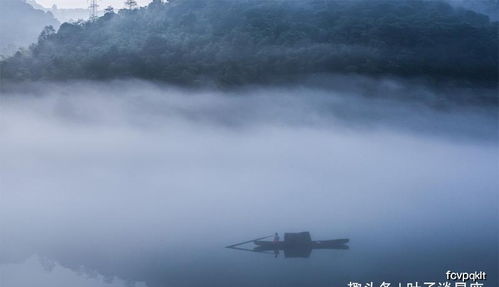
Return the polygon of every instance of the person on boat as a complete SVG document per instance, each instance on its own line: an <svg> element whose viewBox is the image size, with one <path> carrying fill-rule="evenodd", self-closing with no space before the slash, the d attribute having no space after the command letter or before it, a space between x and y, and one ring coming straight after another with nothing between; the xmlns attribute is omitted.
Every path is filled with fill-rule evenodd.
<svg viewBox="0 0 499 287"><path fill-rule="evenodd" d="M276 244L279 242L280 238L277 232L276 232L274 236L273 243ZM279 255L279 248L276 246L275 245L274 252L275 257L276 259Z"/></svg>

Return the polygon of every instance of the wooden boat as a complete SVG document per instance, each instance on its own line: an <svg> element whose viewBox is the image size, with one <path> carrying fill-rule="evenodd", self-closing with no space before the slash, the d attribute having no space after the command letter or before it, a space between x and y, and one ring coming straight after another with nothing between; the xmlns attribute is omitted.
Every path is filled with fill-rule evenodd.
<svg viewBox="0 0 499 287"><path fill-rule="evenodd" d="M284 251L285 257L309 257L313 249L349 249L348 245L349 239L340 239L330 240L312 241L309 232L301 232L299 233L284 233L284 241L273 241L263 240L272 236L270 236L248 241L228 246L226 247L233 249L257 252L273 251L276 255L280 251ZM252 242L257 246L252 249L248 249L237 247L241 245L250 243Z"/></svg>

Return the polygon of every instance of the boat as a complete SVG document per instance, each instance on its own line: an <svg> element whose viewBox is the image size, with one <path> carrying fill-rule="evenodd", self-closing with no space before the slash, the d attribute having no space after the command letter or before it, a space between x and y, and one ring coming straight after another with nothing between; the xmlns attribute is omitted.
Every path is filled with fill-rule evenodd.
<svg viewBox="0 0 499 287"><path fill-rule="evenodd" d="M280 241L275 241L263 240L273 236L264 237L228 246L226 248L257 252L273 251L276 255L281 251L283 251L286 258L293 257L309 257L313 249L349 249L348 243L350 239L344 239L324 240L314 241L312 240L309 232L301 232L297 233L284 233L284 240ZM252 249L239 248L238 246L252 242L256 246Z"/></svg>

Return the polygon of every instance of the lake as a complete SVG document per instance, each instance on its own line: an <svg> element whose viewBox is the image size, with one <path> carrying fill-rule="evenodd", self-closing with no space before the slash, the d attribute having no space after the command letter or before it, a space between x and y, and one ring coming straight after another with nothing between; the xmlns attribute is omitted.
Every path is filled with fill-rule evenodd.
<svg viewBox="0 0 499 287"><path fill-rule="evenodd" d="M350 282L391 282L393 286L414 282L444 282L446 270L462 272L485 271L489 276L484 286L497 287L499 157L497 142L497 114L487 109L454 106L448 109L436 109L419 103L306 88L256 88L244 91L205 91L187 90L141 82L40 84L34 88L2 95L0 113L0 286L149 286L346 286ZM314 250L309 258L295 258L227 249L227 245L273 234L308 230L314 240L349 238L349 250Z"/></svg>

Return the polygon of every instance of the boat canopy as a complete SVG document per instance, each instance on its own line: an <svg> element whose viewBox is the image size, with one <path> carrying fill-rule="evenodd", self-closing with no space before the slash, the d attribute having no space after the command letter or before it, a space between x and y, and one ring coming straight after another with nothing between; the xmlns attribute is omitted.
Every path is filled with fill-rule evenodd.
<svg viewBox="0 0 499 287"><path fill-rule="evenodd" d="M284 242L288 245L302 245L305 243L309 243L313 240L311 240L311 236L309 232L301 232L297 233L285 233L284 236Z"/></svg>

